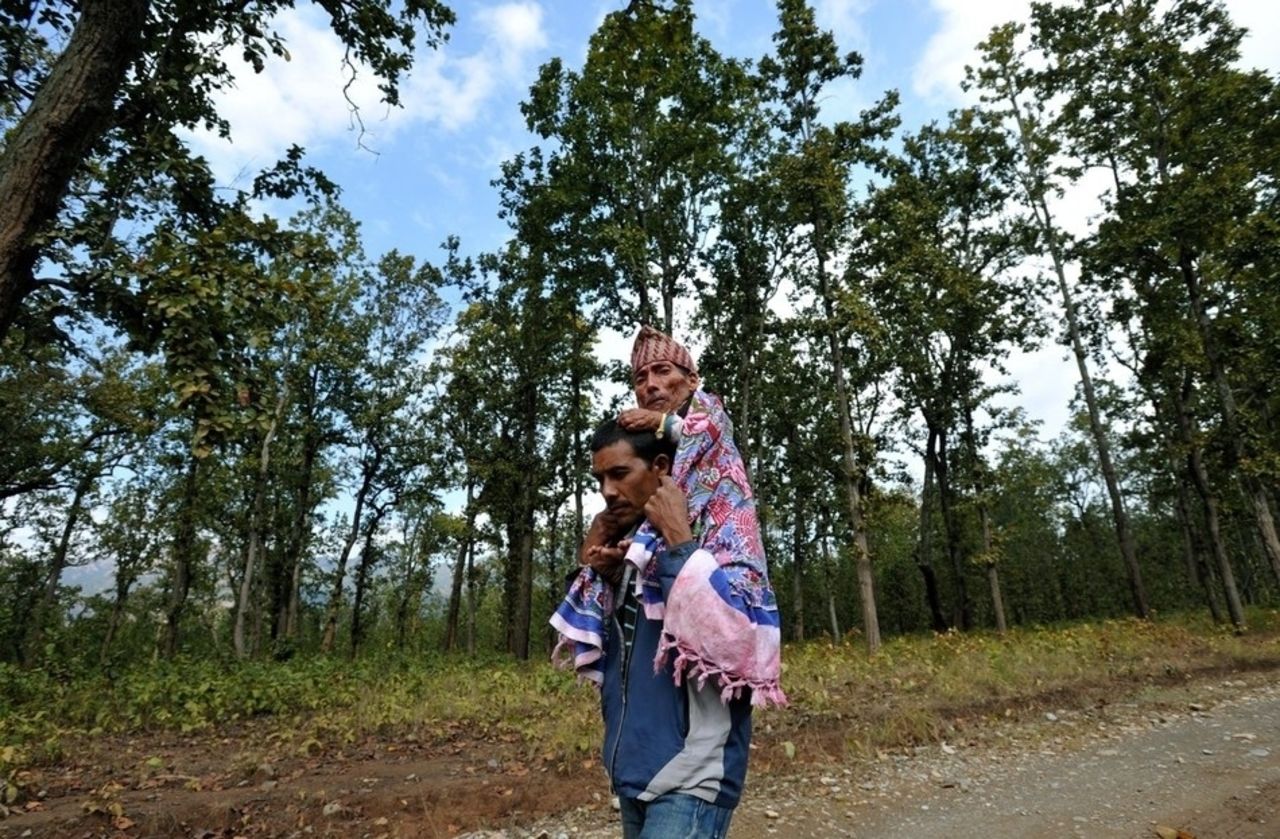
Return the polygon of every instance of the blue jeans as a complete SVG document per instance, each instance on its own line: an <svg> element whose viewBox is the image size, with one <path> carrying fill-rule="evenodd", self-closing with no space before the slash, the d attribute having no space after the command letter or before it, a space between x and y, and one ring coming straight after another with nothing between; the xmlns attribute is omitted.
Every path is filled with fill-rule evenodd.
<svg viewBox="0 0 1280 839"><path fill-rule="evenodd" d="M712 804L695 797L679 793L668 793L648 802L623 797L619 799L624 839L722 839L726 836L733 810Z"/></svg>

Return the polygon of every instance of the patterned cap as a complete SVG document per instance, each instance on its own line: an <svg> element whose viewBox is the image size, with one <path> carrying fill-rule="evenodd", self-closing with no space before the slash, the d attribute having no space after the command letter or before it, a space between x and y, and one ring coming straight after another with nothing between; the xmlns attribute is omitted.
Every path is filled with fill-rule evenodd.
<svg viewBox="0 0 1280 839"><path fill-rule="evenodd" d="M631 365L633 374L658 361L666 361L682 367L695 375L698 371L688 350L672 338L647 325L643 325L634 342L631 357Z"/></svg>

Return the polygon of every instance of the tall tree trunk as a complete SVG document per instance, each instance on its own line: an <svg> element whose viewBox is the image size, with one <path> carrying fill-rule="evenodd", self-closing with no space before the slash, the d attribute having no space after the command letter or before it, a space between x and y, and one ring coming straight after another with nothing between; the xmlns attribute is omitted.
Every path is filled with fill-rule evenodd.
<svg viewBox="0 0 1280 839"><path fill-rule="evenodd" d="M363 616L363 605L370 581L371 570L377 560L377 553L373 543L382 514L380 509L368 518L360 558L354 577L354 588L349 651L350 657L354 659L363 640L364 627Z"/></svg>
<svg viewBox="0 0 1280 839"><path fill-rule="evenodd" d="M863 501L860 489L861 469L856 457L849 403L848 387L845 379L842 344L834 313L834 297L827 272L823 225L820 220L815 226L812 239L826 323L842 446L843 481L855 551L855 568L858 581L864 630L868 652L874 653L882 646L876 606L873 575L864 518Z"/></svg>
<svg viewBox="0 0 1280 839"><path fill-rule="evenodd" d="M1025 200L1032 210L1045 248L1050 255L1089 419L1090 434L1109 498L1113 525L1123 564L1127 572L1134 613L1140 619L1149 619L1150 613L1131 526L1111 452L1106 426L1101 415L1073 292L1065 270L1065 260L1060 238L1046 200L1045 172L1028 169L1020 172ZM1032 147L1031 131L1016 95L1010 87L1007 95L1019 127L1020 141L1029 167L1036 156Z"/></svg>
<svg viewBox="0 0 1280 839"><path fill-rule="evenodd" d="M1231 563L1227 553L1220 526L1219 500L1211 485L1203 462L1202 451L1191 423L1189 404L1192 386L1192 376L1189 370L1184 372L1182 385L1175 393L1175 410L1180 435L1187 452L1187 470L1193 484L1200 497L1204 512L1206 533L1222 584L1230 618L1237 632L1243 631L1245 627L1245 618Z"/></svg>
<svg viewBox="0 0 1280 839"><path fill-rule="evenodd" d="M422 555L423 533L427 515L423 514L416 519L409 539L406 545L406 574L400 590L395 617L396 635L396 645L398 650L402 650L406 647L410 612L419 609L425 581L419 582L418 569L420 563L425 568L428 558Z"/></svg>
<svg viewBox="0 0 1280 839"><path fill-rule="evenodd" d="M72 537L83 511L83 502L99 476L98 467L86 471L77 481L60 536L52 554L38 601L31 618L23 656L24 663L30 665L40 657L40 649L43 645L45 630L52 614L56 611L58 588L66 565Z"/></svg>
<svg viewBox="0 0 1280 839"><path fill-rule="evenodd" d="M465 525L458 544L458 549L453 568L450 596L447 607L445 631L442 646L445 652L451 651L457 642L458 634L458 627L466 560L471 548L475 515L474 494L474 479L469 473L466 480Z"/></svg>
<svg viewBox="0 0 1280 839"><path fill-rule="evenodd" d="M529 658L532 609L533 567L536 509L536 483L540 471L536 467L538 394L530 383L523 398L525 415L522 419L520 450L525 467L519 477L514 525L508 550L513 552L511 570L516 574L515 603L509 610L513 623L509 631L510 651L521 661Z"/></svg>
<svg viewBox="0 0 1280 839"><path fill-rule="evenodd" d="M1221 624L1225 619L1213 588L1213 576L1204 555L1203 547L1193 523L1190 500L1187 485L1188 481L1185 470L1178 469L1175 460L1173 474L1177 486L1176 503L1176 510L1183 542L1184 561L1187 567L1189 581L1201 589L1215 624Z"/></svg>
<svg viewBox="0 0 1280 839"><path fill-rule="evenodd" d="M250 510L248 544L241 580L233 631L233 644L236 655L241 659L246 658L245 624L250 608L255 567L261 548L266 490L269 477L269 463L271 446L275 438L288 400L289 390L287 383L281 389L270 424L263 439L259 454L259 460Z"/></svg>
<svg viewBox="0 0 1280 839"><path fill-rule="evenodd" d="M9 131L0 154L0 341L4 338L17 315L23 298L34 288L33 271L38 258L35 236L55 219L72 178L90 150L112 124L116 97L129 68L142 49L142 34L150 3L145 0L84 0L79 5L79 17L66 46L17 124Z"/></svg>
<svg viewBox="0 0 1280 839"><path fill-rule="evenodd" d="M517 527L515 543L508 548L515 550L516 569L518 575L511 651L521 661L529 659L532 604L532 581L534 538L534 517L532 507L533 486L529 486L521 492L527 497L521 502L522 518Z"/></svg>
<svg viewBox="0 0 1280 839"><path fill-rule="evenodd" d="M924 475L920 511L920 528L916 563L924 582L927 602L930 612L933 631L941 633L945 632L950 628L943 612L936 574L932 562L932 517L933 497L932 492L935 481L934 470L938 435L932 428L928 432L924 465Z"/></svg>
<svg viewBox="0 0 1280 839"><path fill-rule="evenodd" d="M302 438L301 465L297 473L295 504L286 547L281 562L281 578L273 588L276 626L275 635L291 641L296 639L298 632L298 611L300 604L301 569L311 536L314 470L321 446L321 436L315 424L316 395L319 384L319 371L313 366L307 377L307 384L302 393Z"/></svg>
<svg viewBox="0 0 1280 839"><path fill-rule="evenodd" d="M383 456L382 451L377 451L371 461L365 464L361 486L356 495L355 504L350 530L344 544L334 571L334 576L326 608L325 622L320 650L326 654L332 652L335 644L338 616L343 598L343 586L346 566L353 548L359 537L362 516L367 499L372 489L374 477L380 468Z"/></svg>
<svg viewBox="0 0 1280 839"><path fill-rule="evenodd" d="M823 528L819 538L819 542L822 554L824 573L826 579L828 614L833 645L841 642L842 638L838 619L836 597L835 591L837 574L829 552L827 519L824 513L823 520Z"/></svg>
<svg viewBox="0 0 1280 839"><path fill-rule="evenodd" d="M986 497L987 487L985 463L981 455L975 430L972 406L967 400L964 404L964 441L968 451L972 487L978 511L984 561L998 634L1003 635L1008 631L1000 584L989 510Z"/></svg>
<svg viewBox="0 0 1280 839"><path fill-rule="evenodd" d="M583 474L587 459L582 437L582 384L582 373L579 362L583 349L582 341L583 329L574 328L574 362L572 366L571 385L572 406L570 413L573 430L573 488L574 500L573 545L575 550L582 544L584 536L584 489ZM575 308L575 320L581 319Z"/></svg>
<svg viewBox="0 0 1280 839"><path fill-rule="evenodd" d="M934 469L939 491L939 501L947 539L947 551L954 577L954 597L952 607L952 624L963 631L972 628L971 612L960 540L961 536L958 517L954 505L954 491L950 478L946 430L938 429Z"/></svg>
<svg viewBox="0 0 1280 839"><path fill-rule="evenodd" d="M477 650L477 641L476 622L478 606L476 589L477 575L475 564L475 538L469 538L467 543L466 578L467 612L467 650L469 656L474 657Z"/></svg>
<svg viewBox="0 0 1280 839"><path fill-rule="evenodd" d="M1187 291L1189 305L1199 333L1212 378L1218 393L1232 458L1231 467L1239 474L1247 496L1253 508L1257 528L1264 552L1276 579L1280 581L1280 541L1265 485L1241 466L1246 460L1249 454L1245 447L1245 438L1234 394L1226 373L1225 364L1213 325L1203 302L1199 275L1190 252L1185 248L1180 248L1179 265Z"/></svg>
<svg viewBox="0 0 1280 839"><path fill-rule="evenodd" d="M163 655L172 660L178 653L181 620L185 610L196 559L196 508L198 497L200 459L190 455L177 517L177 523L172 549L173 569L169 589L163 645Z"/></svg>

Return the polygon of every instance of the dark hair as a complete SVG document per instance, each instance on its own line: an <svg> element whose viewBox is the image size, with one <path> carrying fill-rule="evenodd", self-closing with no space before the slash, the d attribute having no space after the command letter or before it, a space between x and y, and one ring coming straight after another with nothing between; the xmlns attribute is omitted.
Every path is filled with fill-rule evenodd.
<svg viewBox="0 0 1280 839"><path fill-rule="evenodd" d="M659 439L652 430L636 431L629 431L620 426L615 418L608 418L597 427L590 442L590 451L594 453L615 443L625 441L630 445L638 457L650 465L658 455L665 454L670 458L674 458L677 446L675 441L669 436Z"/></svg>

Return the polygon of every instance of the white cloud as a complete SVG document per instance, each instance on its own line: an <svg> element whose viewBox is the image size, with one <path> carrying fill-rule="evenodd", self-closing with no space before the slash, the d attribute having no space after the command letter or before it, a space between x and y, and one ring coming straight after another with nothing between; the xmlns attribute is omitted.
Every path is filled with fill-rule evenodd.
<svg viewBox="0 0 1280 839"><path fill-rule="evenodd" d="M941 20L938 29L929 40L913 74L913 91L922 98L949 100L960 97L959 83L964 78L964 67L977 61L976 45L986 38L993 27L1012 21L1025 21L1028 17L1029 2L1025 0L989 0L983 3L974 3L967 0L929 0Z"/></svg>
<svg viewBox="0 0 1280 839"><path fill-rule="evenodd" d="M547 37L543 29L543 10L536 2L513 2L481 10L476 17L489 31L490 36L501 49L517 56L545 47L547 43Z"/></svg>
<svg viewBox="0 0 1280 839"><path fill-rule="evenodd" d="M864 53L869 42L865 28L862 24L861 18L871 5L871 0L818 0L813 5L816 22L820 28L830 30L834 35L838 49L843 54L855 49Z"/></svg>
<svg viewBox="0 0 1280 839"><path fill-rule="evenodd" d="M541 6L529 0L486 7L474 12L469 20L481 29L481 40L471 53L455 54L450 43L435 51L419 50L413 71L401 81L401 108L389 108L381 103L376 80L368 68L357 67L355 81L343 63L343 47L329 29L323 12L311 5L283 11L272 23L291 53L288 61L273 58L258 75L231 50L226 58L236 78L236 85L214 97L219 112L231 123L231 143L207 132L196 132L192 139L196 150L209 158L220 182L234 182L243 172L256 170L275 162L292 143L308 147L343 143L355 151L358 139L374 150L410 125L429 124L453 133L479 120L486 103L524 73L532 55L547 45ZM351 80L346 96L358 106L366 135L360 138L343 89Z"/></svg>
<svg viewBox="0 0 1280 839"><path fill-rule="evenodd" d="M1280 41L1280 19L1273 0L1223 0L1233 22L1249 30L1241 47L1241 62L1244 67L1264 69L1272 73L1280 72L1280 49L1276 48Z"/></svg>

